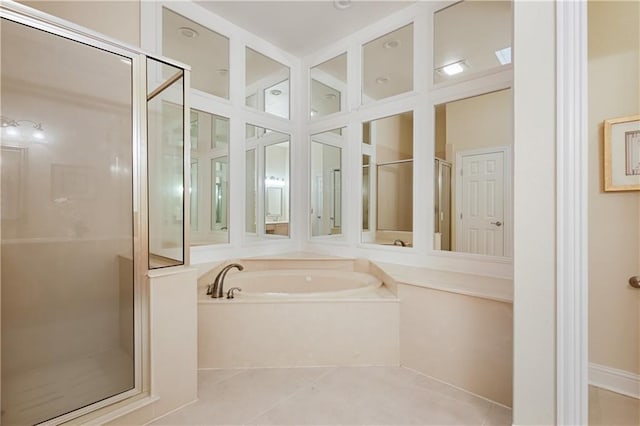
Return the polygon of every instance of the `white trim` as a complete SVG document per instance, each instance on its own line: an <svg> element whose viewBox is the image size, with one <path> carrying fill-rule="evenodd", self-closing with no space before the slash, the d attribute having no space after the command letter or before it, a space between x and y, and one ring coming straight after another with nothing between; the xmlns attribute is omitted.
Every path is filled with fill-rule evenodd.
<svg viewBox="0 0 640 426"><path fill-rule="evenodd" d="M588 187L587 170L588 166L587 97L587 1L556 2L556 16L557 116L557 222L556 227L557 243L557 278L556 371L557 403L556 418L557 424L588 424L588 390L587 377L588 355L588 220Z"/></svg>
<svg viewBox="0 0 640 426"><path fill-rule="evenodd" d="M640 399L640 375L631 372L593 363L589 363L589 384L604 389L638 399Z"/></svg>

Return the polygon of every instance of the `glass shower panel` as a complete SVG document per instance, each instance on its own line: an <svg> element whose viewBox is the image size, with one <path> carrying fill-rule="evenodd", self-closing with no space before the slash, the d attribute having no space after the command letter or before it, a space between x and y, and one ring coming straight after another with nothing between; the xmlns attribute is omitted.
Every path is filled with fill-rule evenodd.
<svg viewBox="0 0 640 426"><path fill-rule="evenodd" d="M2 425L40 423L134 389L135 385L133 224L132 65L127 58L2 18L1 29L2 92L1 163L1 186L2 378Z"/></svg>
<svg viewBox="0 0 640 426"><path fill-rule="evenodd" d="M180 265L184 264L184 103L184 78L182 69L148 58L147 65L148 92L147 97L148 147L148 192L149 214L149 269ZM165 80L166 75L172 76Z"/></svg>

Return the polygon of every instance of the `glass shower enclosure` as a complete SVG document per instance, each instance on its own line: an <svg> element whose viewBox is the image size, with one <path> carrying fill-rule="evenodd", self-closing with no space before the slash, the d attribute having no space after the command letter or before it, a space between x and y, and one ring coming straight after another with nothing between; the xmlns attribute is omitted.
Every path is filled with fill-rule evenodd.
<svg viewBox="0 0 640 426"><path fill-rule="evenodd" d="M185 211L183 189L188 186L188 176L184 176L185 148L185 89L188 85L188 70L173 62L160 61L107 40L57 25L57 21L18 4L0 4L1 30L0 239L2 425L58 424L146 391L143 367L145 292L142 279L153 261L154 248L171 265L184 264ZM153 211L164 218L170 209L174 222L161 221L155 228L150 228L147 201L161 207ZM166 159L147 180L147 152ZM168 132L174 134L170 147L165 146ZM163 67L173 72L167 77L159 70ZM156 72L146 79L147 70Z"/></svg>

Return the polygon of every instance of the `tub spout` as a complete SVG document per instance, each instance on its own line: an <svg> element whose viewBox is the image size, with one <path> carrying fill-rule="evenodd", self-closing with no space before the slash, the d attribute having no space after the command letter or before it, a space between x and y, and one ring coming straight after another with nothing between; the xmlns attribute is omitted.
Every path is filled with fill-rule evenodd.
<svg viewBox="0 0 640 426"><path fill-rule="evenodd" d="M215 278L213 283L211 285L211 294L210 292L212 298L224 298L223 286L225 277L229 270L236 268L240 271L244 269L242 265L235 263L226 266L221 270Z"/></svg>

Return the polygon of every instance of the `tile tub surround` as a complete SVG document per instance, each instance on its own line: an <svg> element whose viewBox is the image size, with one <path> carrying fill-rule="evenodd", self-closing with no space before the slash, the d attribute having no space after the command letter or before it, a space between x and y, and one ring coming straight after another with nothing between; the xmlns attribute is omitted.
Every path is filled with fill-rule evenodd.
<svg viewBox="0 0 640 426"><path fill-rule="evenodd" d="M154 421L152 425L268 425L335 425L340 424L359 425L368 424L391 425L405 424L428 425L511 425L511 410L445 384L413 371L399 367L312 367L306 368L292 368L199 370L199 401Z"/></svg>
<svg viewBox="0 0 640 426"><path fill-rule="evenodd" d="M374 318L382 333L360 332L357 327L366 327L366 321L348 305L330 308L313 307L312 311L290 305L279 311L279 322L264 319L269 308L254 302L255 309L247 309L247 318L241 319L242 329L264 328L257 343L245 334L240 338L233 328L212 330L212 316L203 314L203 308L214 312L219 321L228 321L223 311L235 307L220 301L217 309L209 302L209 306L199 305L199 365L209 367L279 367L325 365L363 365L371 353L387 353L383 359L389 361L389 347L395 351L398 340L399 360L392 363L370 362L374 365L405 366L509 407L512 399L513 310L511 301L512 293L510 280L381 263L368 260L314 257L310 254L295 256L290 254L277 258L260 258L236 260L250 270L261 270L275 268L332 268L344 270L366 272L379 278L398 301L393 308L382 304L381 315L376 314L376 306L358 305L368 318ZM356 319L347 323L354 338L341 337L333 341L331 351L325 346L316 347L312 345L332 338L329 328L300 323L291 319L305 316L331 319L341 314ZM256 365L249 364L249 359L239 360L245 351L261 354L266 350L277 355L277 364L270 364L263 359ZM199 279L200 302L204 296L205 287L229 260ZM302 340L289 345L279 324L289 332L298 326ZM362 341L357 345L374 345L375 352L354 349L354 340ZM314 356L321 354L327 362L313 364ZM230 342L223 349L214 343L215 339ZM277 330L278 339L267 338L271 330ZM331 329L340 331L341 324L339 320ZM331 357L336 347L341 356ZM296 352L303 357L296 359L291 353ZM400 319L394 319L396 308ZM393 339L385 343L385 335ZM211 355L217 350L224 354Z"/></svg>
<svg viewBox="0 0 640 426"><path fill-rule="evenodd" d="M399 300L387 291L387 297L378 297L370 299L315 300L227 299L200 299L198 306L198 364L200 368L277 367L339 365L343 366L370 365L399 365Z"/></svg>
<svg viewBox="0 0 640 426"><path fill-rule="evenodd" d="M398 295L401 300L400 315L400 331L401 365L408 367L507 406L512 405L513 331L513 305L508 303L408 285L398 284Z"/></svg>
<svg viewBox="0 0 640 426"><path fill-rule="evenodd" d="M267 259L261 258L230 260L220 264L199 278L198 335L199 368L206 368L330 366L399 365L399 301L388 288L382 287L372 296L350 296L337 300L316 299L312 300L290 300L237 298L233 300L221 299L212 299L206 296L206 287L224 266L231 263L241 263L245 271L230 271L228 277L245 272L272 270L302 269L319 270L325 269L352 272L370 273L380 279L379 273L372 273L370 261L361 259L355 259L294 257Z"/></svg>

